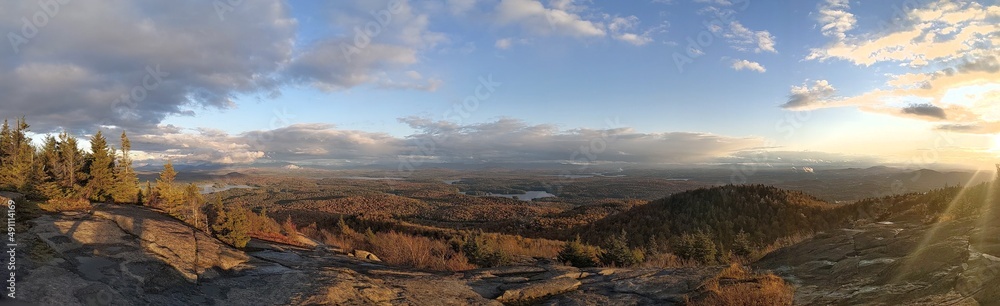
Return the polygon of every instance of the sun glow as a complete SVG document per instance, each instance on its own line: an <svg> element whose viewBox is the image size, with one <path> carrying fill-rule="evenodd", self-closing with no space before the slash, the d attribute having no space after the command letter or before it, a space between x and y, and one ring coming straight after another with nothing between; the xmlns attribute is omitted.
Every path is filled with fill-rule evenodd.
<svg viewBox="0 0 1000 306"><path fill-rule="evenodd" d="M1000 134L994 135L993 142L993 143L989 151L999 156L1000 156Z"/></svg>

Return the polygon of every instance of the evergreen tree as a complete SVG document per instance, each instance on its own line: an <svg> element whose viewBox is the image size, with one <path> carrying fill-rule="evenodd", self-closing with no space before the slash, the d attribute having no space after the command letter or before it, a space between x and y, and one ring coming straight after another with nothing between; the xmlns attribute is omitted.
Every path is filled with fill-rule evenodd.
<svg viewBox="0 0 1000 306"><path fill-rule="evenodd" d="M212 205L212 209L214 217L211 228L217 238L235 247L240 248L245 247L250 238L248 231L250 225L247 216L249 212L242 208L231 210L224 209L221 198L217 195L215 200Z"/></svg>
<svg viewBox="0 0 1000 306"><path fill-rule="evenodd" d="M164 166L157 181L156 190L156 200L153 204L170 212L180 205L183 200L181 194L174 185L174 180L177 174L172 165L172 162L168 161Z"/></svg>
<svg viewBox="0 0 1000 306"><path fill-rule="evenodd" d="M89 177L87 184L87 188L90 200L101 202L105 202L111 200L112 190L114 183L114 175L113 170L114 164L113 153L109 148L106 140L101 131L99 131L90 139L91 147L90 157L88 161Z"/></svg>
<svg viewBox="0 0 1000 306"><path fill-rule="evenodd" d="M153 205L155 202L157 197L157 193L155 191L151 186L150 180L149 182L147 179L145 189L145 202L140 201L140 203L145 204L143 205L149 206Z"/></svg>
<svg viewBox="0 0 1000 306"><path fill-rule="evenodd" d="M0 130L0 181L2 184L1 188L11 189L31 193L37 182L33 174L33 164L35 152L26 134L29 127L24 117L20 117L15 123L13 130L8 124L6 120Z"/></svg>
<svg viewBox="0 0 1000 306"><path fill-rule="evenodd" d="M707 234L699 230L692 234L683 234L675 243L673 248L677 256L686 259L691 259L696 260L702 263L709 264L715 263L717 252L716 246L711 237Z"/></svg>
<svg viewBox="0 0 1000 306"><path fill-rule="evenodd" d="M64 191L64 196L69 197L77 197L81 195L81 182L86 179L86 174L84 171L84 163L85 161L83 152L78 148L77 139L64 132L59 135L59 164L57 172L61 187Z"/></svg>
<svg viewBox="0 0 1000 306"><path fill-rule="evenodd" d="M563 249L559 252L558 257L559 261L565 263L567 262L574 267L592 267L596 265L593 254L590 253L582 242L580 237L578 234L575 239L570 241L567 241Z"/></svg>
<svg viewBox="0 0 1000 306"><path fill-rule="evenodd" d="M736 235L732 248L733 254L739 256L743 258L748 258L752 255L756 248L752 242L749 234L742 230Z"/></svg>
<svg viewBox="0 0 1000 306"><path fill-rule="evenodd" d="M121 135L121 154L115 164L115 184L113 190L113 195L115 202L124 203L141 203L141 194L139 188L137 175L132 165L130 154L131 145L124 130Z"/></svg>
<svg viewBox="0 0 1000 306"><path fill-rule="evenodd" d="M612 237L608 240L607 248L599 257L602 263L609 266L626 267L637 265L644 260L644 254L640 251L629 248L628 243L627 235L624 229L623 229L620 234Z"/></svg>
<svg viewBox="0 0 1000 306"><path fill-rule="evenodd" d="M60 151L58 142L54 136L47 136L40 151L38 152L35 160L36 167L40 175L38 179L39 183L39 195L43 198L51 199L65 197L59 184Z"/></svg>
<svg viewBox="0 0 1000 306"><path fill-rule="evenodd" d="M13 142L12 131L11 131L7 120L5 119L0 130L0 189L12 189L14 186L10 183L13 181L11 168L13 164L13 155L14 151L12 146Z"/></svg>
<svg viewBox="0 0 1000 306"><path fill-rule="evenodd" d="M185 187L183 196L185 205L190 212L189 216L182 215L182 220L188 221L196 228L203 229L207 228L202 221L202 217L200 213L204 200L204 199L200 193L200 189L194 183L190 183Z"/></svg>
<svg viewBox="0 0 1000 306"><path fill-rule="evenodd" d="M462 247L462 250L471 262L481 267L492 267L505 265L510 263L511 259L509 255L505 253L502 249L488 242L481 230L478 230L471 233L466 239Z"/></svg>
<svg viewBox="0 0 1000 306"><path fill-rule="evenodd" d="M214 201L211 204L211 208L207 214L207 220L210 226L214 233L218 234L218 230L215 229L223 223L224 223L226 217L226 213L224 207L221 196L216 193Z"/></svg>

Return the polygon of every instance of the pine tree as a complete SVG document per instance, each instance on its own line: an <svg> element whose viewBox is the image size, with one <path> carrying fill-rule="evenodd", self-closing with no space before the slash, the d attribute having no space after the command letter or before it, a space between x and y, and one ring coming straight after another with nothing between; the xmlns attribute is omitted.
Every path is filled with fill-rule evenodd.
<svg viewBox="0 0 1000 306"><path fill-rule="evenodd" d="M571 265L575 267L591 267L596 265L593 254L590 253L582 242L578 234L575 239L570 241L567 241L563 249L559 252L558 257L559 260L564 263L568 262Z"/></svg>
<svg viewBox="0 0 1000 306"><path fill-rule="evenodd" d="M51 199L65 197L59 184L59 176L60 158L59 145L55 137L51 136L47 136L44 141L43 145L37 155L35 159L36 168L39 168L38 173L40 176L38 179L39 185L38 189L40 197Z"/></svg>
<svg viewBox="0 0 1000 306"><path fill-rule="evenodd" d="M154 189L151 187L151 183L147 179L145 189L145 202L140 201L140 204L141 203L147 206L150 206L154 204L158 196Z"/></svg>
<svg viewBox="0 0 1000 306"><path fill-rule="evenodd" d="M154 205L164 209L170 212L176 209L183 202L182 195L174 185L174 181L177 174L172 165L172 162L168 161L164 166L157 181L156 191L157 199Z"/></svg>
<svg viewBox="0 0 1000 306"><path fill-rule="evenodd" d="M602 263L609 266L626 267L637 265L644 260L644 255L640 251L629 248L628 243L627 235L624 229L619 234L612 237L608 240L607 248L599 257Z"/></svg>
<svg viewBox="0 0 1000 306"><path fill-rule="evenodd" d="M214 216L211 228L217 238L235 247L241 248L246 246L250 239L248 232L249 222L247 215L249 212L242 208L238 208L233 210L226 210L223 206L221 198L217 195L215 200L212 205L212 209L214 212Z"/></svg>
<svg viewBox="0 0 1000 306"><path fill-rule="evenodd" d="M0 188L13 188L12 179L12 171L9 170L13 163L13 148L12 146L13 142L12 131L11 131L7 120L5 119L0 130Z"/></svg>
<svg viewBox="0 0 1000 306"><path fill-rule="evenodd" d="M211 208L209 211L207 218L208 223L212 225L210 227L214 233L218 234L219 230L217 228L221 227L227 217L222 200L220 195L216 194L214 201L211 204Z"/></svg>
<svg viewBox="0 0 1000 306"><path fill-rule="evenodd" d="M115 164L115 184L113 190L113 195L115 202L124 203L140 203L141 194L139 188L137 175L132 165L130 154L131 144L124 130L121 135L121 154Z"/></svg>
<svg viewBox="0 0 1000 306"><path fill-rule="evenodd" d="M112 153L101 131L99 131L90 139L91 147L90 157L88 160L89 178L87 184L87 189L91 200L101 202L105 202L111 200L111 192L114 182L114 174L113 172L114 162Z"/></svg>
<svg viewBox="0 0 1000 306"><path fill-rule="evenodd" d="M193 183L189 183L184 189L183 197L185 206L190 212L190 216L182 216L182 220L187 220L190 218L189 222L196 228L203 229L207 228L204 223L201 222L202 217L200 213L202 205L204 204L204 198L201 196L199 187Z"/></svg>
<svg viewBox="0 0 1000 306"><path fill-rule="evenodd" d="M86 174L84 171L84 154L79 150L76 138L69 136L65 131L59 135L59 158L58 177L65 196L70 197L77 197L81 195L81 182L86 179Z"/></svg>
<svg viewBox="0 0 1000 306"><path fill-rule="evenodd" d="M33 177L33 162L35 153L30 141L26 134L29 127L24 117L17 119L12 130L5 119L0 132L0 162L0 182L4 182L0 188L12 189L30 193L34 191L33 188L37 185L37 181L32 181L37 177Z"/></svg>

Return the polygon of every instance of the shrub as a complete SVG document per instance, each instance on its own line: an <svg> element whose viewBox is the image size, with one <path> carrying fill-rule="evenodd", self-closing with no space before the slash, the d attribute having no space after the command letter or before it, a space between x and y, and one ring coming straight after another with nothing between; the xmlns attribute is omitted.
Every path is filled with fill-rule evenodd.
<svg viewBox="0 0 1000 306"><path fill-rule="evenodd" d="M629 248L626 232L623 229L620 234L612 237L611 238L606 246L606 250L599 255L600 260L602 264L610 266L623 267L627 267L636 265L640 263L644 260L644 255L641 250Z"/></svg>
<svg viewBox="0 0 1000 306"><path fill-rule="evenodd" d="M58 212L59 211L69 211L88 210L92 208L91 202L89 200L81 198L59 198L57 199L49 199L46 203L38 205L42 210Z"/></svg>
<svg viewBox="0 0 1000 306"><path fill-rule="evenodd" d="M237 248L243 248L250 240L249 229L250 225L247 216L252 214L241 207L236 209L228 211L221 211L217 212L216 223L212 225L212 230L216 233L216 237L220 240Z"/></svg>
<svg viewBox="0 0 1000 306"><path fill-rule="evenodd" d="M733 264L702 285L700 290L692 300L689 296L686 305L718 305L725 306L746 305L750 306L761 305L792 305L794 289L782 279L770 273L766 274L754 273L744 266ZM726 282L719 282L725 278Z"/></svg>
<svg viewBox="0 0 1000 306"><path fill-rule="evenodd" d="M510 256L497 246L488 242L484 234L480 231L474 231L466 238L462 246L462 250L470 261L480 267L493 267L506 265L511 262Z"/></svg>
<svg viewBox="0 0 1000 306"><path fill-rule="evenodd" d="M386 263L414 268L444 271L456 271L467 270L475 268L464 255L454 250L444 241L390 231L389 233L382 232L374 234L369 239L370 250Z"/></svg>
<svg viewBox="0 0 1000 306"><path fill-rule="evenodd" d="M676 255L684 259L690 259L698 261L705 264L712 264L716 262L717 251L716 246L711 237L703 232L699 231L693 234L685 234L676 240L673 246Z"/></svg>
<svg viewBox="0 0 1000 306"><path fill-rule="evenodd" d="M741 230L736 236L733 244L731 249L734 255L738 256L745 259L750 258L751 256L757 249L750 240L750 236L745 232Z"/></svg>
<svg viewBox="0 0 1000 306"><path fill-rule="evenodd" d="M588 250L586 244L585 246L582 242L578 234L575 239L566 242L563 249L559 252L558 256L559 262L568 263L573 266L578 267L591 267L596 265L596 262L594 258L594 253Z"/></svg>

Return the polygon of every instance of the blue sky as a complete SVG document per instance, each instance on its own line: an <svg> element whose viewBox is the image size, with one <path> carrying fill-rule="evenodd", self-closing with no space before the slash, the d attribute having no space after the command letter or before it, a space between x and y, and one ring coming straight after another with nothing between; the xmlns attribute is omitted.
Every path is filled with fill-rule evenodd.
<svg viewBox="0 0 1000 306"><path fill-rule="evenodd" d="M66 3L30 40L24 35L22 17L39 13L39 6L23 4L4 14L0 29L25 40L10 39L0 86L13 92L11 105L0 107L4 114L26 114L38 134L66 129L85 136L96 128L130 130L136 134L139 158L241 163L260 161L381 162L410 158L417 141L436 135L451 135L418 158L436 161L565 161L575 148L601 136L613 135L602 161L642 164L744 162L750 153L765 151L777 162L799 165L863 162L926 166L963 164L977 167L990 164L1000 151L995 135L1000 129L996 100L1000 89L997 67L1000 6L988 1L758 1L694 0L603 2L574 0L442 0L434 1L265 1L232 5L180 1L178 5L118 3L81 8ZM168 74L163 84L134 104L112 102L138 85L151 65L160 65ZM484 78L501 84L464 117L449 114L475 93ZM80 107L74 116L54 112L60 104ZM30 83L61 95L57 99L25 85ZM379 32L356 43L367 25ZM102 20L114 14L128 16L116 21ZM358 53L348 56L343 50L357 47ZM70 44L80 51L61 51Z"/></svg>

